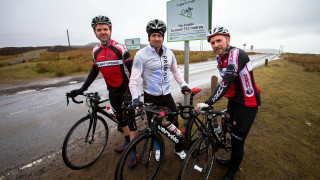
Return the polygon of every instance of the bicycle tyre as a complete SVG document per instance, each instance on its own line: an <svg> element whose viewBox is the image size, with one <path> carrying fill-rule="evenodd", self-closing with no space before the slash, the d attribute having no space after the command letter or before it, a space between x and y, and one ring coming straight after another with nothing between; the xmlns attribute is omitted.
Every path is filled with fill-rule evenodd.
<svg viewBox="0 0 320 180"><path fill-rule="evenodd" d="M141 180L146 179L155 179L158 175L164 160L165 150L165 145L162 137L158 133L152 137L149 131L145 130L140 133L129 143L127 147L122 154L118 162L115 173L115 180L132 179L137 179ZM130 153L135 146L138 157L138 161L137 166L132 169L128 167L129 157L130 157ZM154 155L156 150L154 145L151 145L152 138L158 141L160 148L160 157L159 161L156 161ZM151 150L150 152L150 148L152 148Z"/></svg>
<svg viewBox="0 0 320 180"><path fill-rule="evenodd" d="M92 165L101 155L105 148L107 144L108 136L108 127L106 121L101 117L97 115L97 121L96 128L94 136L94 141L90 142L86 141L86 136L89 126L91 120L92 120L90 116L86 116L75 123L69 131L64 140L62 148L62 155L64 163L71 169L78 170L86 168ZM91 128L88 139L92 138Z"/></svg>
<svg viewBox="0 0 320 180"><path fill-rule="evenodd" d="M205 124L206 120L204 116L203 115L200 115L196 116L191 117L191 119L188 119L189 123L188 124L186 134L187 132L186 137L189 142L195 141L198 138L199 134L200 131L202 127L200 123L197 121L200 121ZM198 117L201 116L200 118Z"/></svg>
<svg viewBox="0 0 320 180"><path fill-rule="evenodd" d="M178 179L180 180L195 179L199 180L200 179L208 179L212 170L213 165L215 157L214 142L207 137L201 135L192 146L189 151L180 169Z"/></svg>

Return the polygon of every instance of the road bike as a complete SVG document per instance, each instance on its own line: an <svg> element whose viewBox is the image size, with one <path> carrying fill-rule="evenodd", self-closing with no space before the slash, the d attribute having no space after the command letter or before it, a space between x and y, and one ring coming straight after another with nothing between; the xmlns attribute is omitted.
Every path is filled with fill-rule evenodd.
<svg viewBox="0 0 320 180"><path fill-rule="evenodd" d="M197 139L189 150L185 159L182 164L180 169L178 178L179 180L194 179L208 179L212 170L213 166L216 156L225 159L230 159L231 153L231 143L230 128L228 122L230 117L226 110L222 111L215 111L211 105L209 108L205 108L198 112L194 111L196 118L198 114L203 114L206 118L205 123L201 123L198 134L199 134Z"/></svg>
<svg viewBox="0 0 320 180"><path fill-rule="evenodd" d="M164 160L165 150L165 144L162 136L160 135L162 134L176 144L180 143L185 150L189 149L193 143L197 140L198 136L197 132L201 132L200 128L202 123L200 119L194 117L194 106L192 105L194 96L202 90L198 88L193 88L190 97L190 105L181 105L179 102L177 108L179 112L172 112L165 107L157 106L151 103L144 104L144 107L139 107L145 111L152 113L152 117L144 129L140 130L138 135L132 140L130 142L122 154L119 160L116 168L115 177L116 180L121 180L125 178L130 178L133 171L135 172L134 177L136 179L154 179L158 176L159 172ZM179 137L173 132L168 131L167 129L172 123L168 121L164 123L163 118L169 115L175 115L179 114L185 121L186 130L184 138ZM133 170L127 166L129 166L129 162L130 156L131 151L135 151L137 155L138 159L136 167L135 166ZM160 156L159 161L151 157L156 150L160 150ZM158 142L159 149L156 149L155 141Z"/></svg>
<svg viewBox="0 0 320 180"><path fill-rule="evenodd" d="M75 123L71 128L67 134L64 140L62 148L62 155L64 163L71 169L78 170L86 168L90 166L97 161L103 152L107 144L109 131L108 129L108 125L104 118L103 118L97 114L99 113L105 116L109 119L117 124L117 126L119 123L116 117L112 112L108 111L108 107L99 105L103 103L109 101L109 99L104 99L96 92L92 93L91 92L83 94L86 100L86 105L88 108L88 114ZM67 92L67 104L69 104L69 98L72 98L72 102L79 104L84 102L82 101L78 101ZM136 119L142 118L143 120L144 112L140 110L141 111L136 111L134 115ZM118 125L119 132L121 129Z"/></svg>
<svg viewBox="0 0 320 180"><path fill-rule="evenodd" d="M181 15L186 15L184 16L191 17L192 16L192 12L190 12L194 9L190 7L189 7L186 9L181 10Z"/></svg>

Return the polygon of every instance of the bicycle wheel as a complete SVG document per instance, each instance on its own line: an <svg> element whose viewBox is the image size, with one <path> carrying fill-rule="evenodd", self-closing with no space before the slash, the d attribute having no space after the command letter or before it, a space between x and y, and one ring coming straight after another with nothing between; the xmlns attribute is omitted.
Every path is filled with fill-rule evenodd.
<svg viewBox="0 0 320 180"><path fill-rule="evenodd" d="M200 136L193 145L190 149L180 169L178 179L184 179L182 180L193 179L208 179L213 165L215 156L214 147L214 142L206 137L204 136Z"/></svg>
<svg viewBox="0 0 320 180"><path fill-rule="evenodd" d="M159 172L164 160L165 150L165 146L162 138L158 133L154 136L150 135L149 131L146 130L137 136L130 142L125 150L122 154L118 162L115 174L115 179L120 180L127 179L125 180L136 179L142 180L145 179L155 179ZM132 168L127 167L129 164L130 154L135 148L138 159L136 167ZM155 154L156 148L154 144L154 140L158 141L160 149L160 157L159 161L156 161L154 156Z"/></svg>
<svg viewBox="0 0 320 180"><path fill-rule="evenodd" d="M189 123L188 124L186 134L187 132L186 136L189 142L195 141L198 137L199 136L199 132L202 126L201 126L200 122L202 122L204 125L206 121L206 117L205 116L200 114L201 115L191 117L191 119L188 119Z"/></svg>
<svg viewBox="0 0 320 180"><path fill-rule="evenodd" d="M78 121L77 123L72 126L65 138L62 149L62 155L64 163L70 168L75 170L79 170L88 167L94 163L98 159L102 153L107 143L108 137L108 128L107 124L103 118L99 116L97 118L94 135L92 134L93 128L93 120L90 116L86 116Z"/></svg>

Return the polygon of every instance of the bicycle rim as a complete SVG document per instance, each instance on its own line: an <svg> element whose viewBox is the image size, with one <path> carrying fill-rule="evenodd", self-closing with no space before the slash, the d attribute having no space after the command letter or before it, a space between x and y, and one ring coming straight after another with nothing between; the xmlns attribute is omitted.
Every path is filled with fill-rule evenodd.
<svg viewBox="0 0 320 180"><path fill-rule="evenodd" d="M93 140L92 137L92 126L89 133L88 132L89 127L91 119L89 116L87 116L78 121L69 131L64 141L62 149L62 154L64 162L69 168L76 170L83 169L93 164L101 155L107 143L108 137L108 127L104 119L98 116ZM85 137L89 134L88 138Z"/></svg>
<svg viewBox="0 0 320 180"><path fill-rule="evenodd" d="M213 142L206 137L202 136L200 136L190 149L180 169L178 179L181 180L181 179L185 180L198 179L196 180L204 179L208 179L212 170L213 165L215 157L214 146Z"/></svg>
<svg viewBox="0 0 320 180"><path fill-rule="evenodd" d="M205 116L201 115L196 116L198 117L193 117L190 121L189 126L188 124L187 137L189 142L194 141L199 137L199 133L201 128L201 124L198 122L201 121L204 125L206 121Z"/></svg>
<svg viewBox="0 0 320 180"><path fill-rule="evenodd" d="M115 176L115 180L120 180L127 179L125 180L137 179L141 180L150 179L155 179L157 176L163 163L165 151L163 139L157 135L155 137L159 143L160 149L160 160L158 161L155 160L155 154L156 148L154 144L152 144L152 138L146 130L145 133L140 134L130 142L125 150L122 154L117 165ZM128 165L129 165L130 153L134 148L135 146L138 158L138 162L135 168L129 168Z"/></svg>

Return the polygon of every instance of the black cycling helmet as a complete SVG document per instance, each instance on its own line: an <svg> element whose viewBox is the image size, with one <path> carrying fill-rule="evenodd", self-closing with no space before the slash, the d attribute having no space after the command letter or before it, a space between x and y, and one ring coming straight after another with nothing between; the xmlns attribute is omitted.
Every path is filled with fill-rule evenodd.
<svg viewBox="0 0 320 180"><path fill-rule="evenodd" d="M154 20L149 21L146 27L146 31L148 34L152 31L154 30L158 31L162 31L163 32L162 35L166 32L166 24L162 21L158 19L154 19Z"/></svg>
<svg viewBox="0 0 320 180"><path fill-rule="evenodd" d="M216 35L224 35L230 37L230 33L229 32L226 28L222 27L215 27L214 29L210 30L207 36L207 41L210 42L210 38L215 36Z"/></svg>
<svg viewBox="0 0 320 180"><path fill-rule="evenodd" d="M92 28L96 28L94 27L98 24L106 24L110 26L111 28L112 26L112 24L109 18L106 16L98 15L100 16L97 16L92 19L92 23L91 24Z"/></svg>

